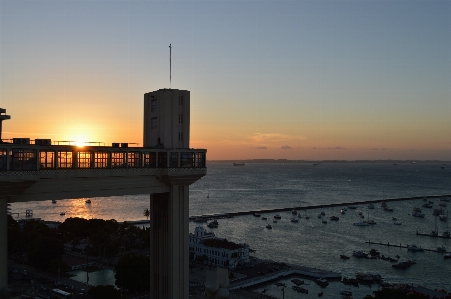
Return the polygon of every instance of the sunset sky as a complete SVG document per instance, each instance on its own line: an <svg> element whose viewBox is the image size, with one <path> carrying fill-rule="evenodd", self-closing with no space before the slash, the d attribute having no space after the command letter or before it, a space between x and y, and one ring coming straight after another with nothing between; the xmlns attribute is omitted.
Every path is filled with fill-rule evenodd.
<svg viewBox="0 0 451 299"><path fill-rule="evenodd" d="M208 160L261 158L314 160L319 159L432 159L451 160L451 1L301 1L225 1L107 1L42 1L0 0L0 105L12 118L3 123L3 139L17 137L50 138L54 141L62 140L143 143L143 93L165 88L187 89L191 91L191 148L206 148ZM169 83L169 44L172 44L172 84Z"/></svg>

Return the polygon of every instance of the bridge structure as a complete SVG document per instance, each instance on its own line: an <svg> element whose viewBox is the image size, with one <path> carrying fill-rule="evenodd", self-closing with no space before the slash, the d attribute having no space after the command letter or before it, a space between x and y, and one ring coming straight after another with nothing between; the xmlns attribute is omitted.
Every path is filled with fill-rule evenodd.
<svg viewBox="0 0 451 299"><path fill-rule="evenodd" d="M7 252L7 204L15 202L54 200L144 194L150 194L149 206L151 243L150 254L150 298L189 298L189 185L206 175L206 149L189 149L189 91L166 89L149 93L144 95L144 147L131 147L126 143L114 143L110 146L99 145L79 146L72 144L62 144L46 139L15 138L8 142L0 141L0 289L8 287ZM184 118L185 124L181 123Z"/></svg>

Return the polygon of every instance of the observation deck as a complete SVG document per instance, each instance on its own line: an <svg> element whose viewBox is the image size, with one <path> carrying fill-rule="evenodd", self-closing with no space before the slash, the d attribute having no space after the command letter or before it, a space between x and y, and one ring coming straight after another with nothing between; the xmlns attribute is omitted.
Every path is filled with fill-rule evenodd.
<svg viewBox="0 0 451 299"><path fill-rule="evenodd" d="M168 192L168 186L175 185L181 185L188 186L206 174L206 149L162 149L138 147L128 147L128 144L114 144L110 146L96 146L56 145L46 144L42 145L37 140L34 144L10 143L0 143L0 197L6 197L8 202L35 200L44 200L87 197L129 195L138 194L161 193ZM25 143L30 142L25 138Z"/></svg>

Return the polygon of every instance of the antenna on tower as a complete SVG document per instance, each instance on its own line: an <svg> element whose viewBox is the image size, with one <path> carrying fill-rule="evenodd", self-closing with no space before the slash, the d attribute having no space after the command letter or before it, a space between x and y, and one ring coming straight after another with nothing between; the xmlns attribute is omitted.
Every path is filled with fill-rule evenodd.
<svg viewBox="0 0 451 299"><path fill-rule="evenodd" d="M171 87L171 52L172 48L171 43L169 47L170 51L170 89Z"/></svg>

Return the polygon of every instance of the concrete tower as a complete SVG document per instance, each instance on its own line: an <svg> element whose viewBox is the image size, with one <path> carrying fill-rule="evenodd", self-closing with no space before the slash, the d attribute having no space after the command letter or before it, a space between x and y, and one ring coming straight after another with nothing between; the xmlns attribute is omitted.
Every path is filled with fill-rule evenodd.
<svg viewBox="0 0 451 299"><path fill-rule="evenodd" d="M144 147L167 148L189 148L189 142L190 136L189 132L190 116L190 92L186 90L170 89L162 89L144 94Z"/></svg>
<svg viewBox="0 0 451 299"><path fill-rule="evenodd" d="M10 119L10 116L5 114L6 113L6 109L0 108L0 144L2 141L2 124L3 120L7 120Z"/></svg>

